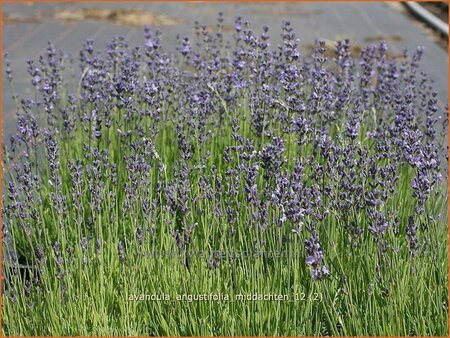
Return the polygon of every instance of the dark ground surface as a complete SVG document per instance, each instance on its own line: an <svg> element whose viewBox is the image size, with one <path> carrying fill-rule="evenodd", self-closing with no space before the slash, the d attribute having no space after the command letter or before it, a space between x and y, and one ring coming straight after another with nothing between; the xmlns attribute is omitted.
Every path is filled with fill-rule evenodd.
<svg viewBox="0 0 450 338"><path fill-rule="evenodd" d="M16 91L22 95L31 95L31 88L26 70L26 59L36 58L45 51L48 41L52 41L57 47L76 57L84 41L88 38L95 38L97 48L103 48L108 40L114 35L123 35L133 44L143 44L143 30L138 15L156 14L164 17L157 17L153 24L163 31L163 41L166 49L173 49L176 34L189 35L193 34L194 20L213 27L219 10L225 13L225 31L231 33L233 29L233 19L239 15L249 20L256 31L260 32L263 25L269 26L274 45L279 44L282 19L290 20L295 32L302 42L303 51L306 55L315 38L323 38L332 41L348 37L358 49L366 45L383 39L388 42L392 55L400 54L404 47L411 50L420 44L426 48L422 68L434 80L440 103L440 108L444 107L448 99L448 58L447 51L437 44L432 34L423 30L411 17L406 14L401 4L393 3L253 3L92 3L3 3L3 51L9 53L15 78ZM11 96L11 91L2 73L3 84L3 139L7 139L15 128L15 106ZM125 24L116 22L121 18L113 11L107 18L99 19L98 8L117 10L138 10L136 17ZM82 9L91 9L82 13L98 19L72 20L61 19L62 16L79 16Z"/></svg>
<svg viewBox="0 0 450 338"><path fill-rule="evenodd" d="M448 23L448 3L444 2L425 2L420 4L433 14L442 20Z"/></svg>

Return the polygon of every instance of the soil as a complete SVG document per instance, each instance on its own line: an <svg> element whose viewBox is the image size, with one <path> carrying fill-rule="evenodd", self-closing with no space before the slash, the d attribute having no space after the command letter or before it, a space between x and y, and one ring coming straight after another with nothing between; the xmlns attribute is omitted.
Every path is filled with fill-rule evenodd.
<svg viewBox="0 0 450 338"><path fill-rule="evenodd" d="M52 18L68 22L88 20L107 21L122 25L136 26L141 27L146 24L149 24L155 26L170 26L178 24L180 21L175 18L147 11L136 9L113 9L89 7L90 8L84 8L72 10L67 9L57 10L52 13ZM9 13L3 15L3 20L5 24L22 23L28 23L39 22L48 18L48 13L36 12L29 16L17 13Z"/></svg>
<svg viewBox="0 0 450 338"><path fill-rule="evenodd" d="M430 12L445 22L448 23L448 3L444 2L421 2L420 4Z"/></svg>

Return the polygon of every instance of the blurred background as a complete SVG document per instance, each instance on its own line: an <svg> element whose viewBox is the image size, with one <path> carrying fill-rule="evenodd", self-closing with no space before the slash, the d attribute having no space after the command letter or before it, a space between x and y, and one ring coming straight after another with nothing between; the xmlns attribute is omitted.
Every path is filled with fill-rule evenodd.
<svg viewBox="0 0 450 338"><path fill-rule="evenodd" d="M197 21L214 29L218 13L223 11L225 19L224 34L234 34L234 20L238 15L250 21L254 31L261 32L264 25L268 26L274 46L280 42L281 24L283 19L290 20L296 34L301 40L301 50L304 55L310 54L315 39L325 39L331 48L336 40L348 38L352 41L352 51L357 57L364 46L384 40L388 43L390 56L400 56L405 47L412 51L419 45L426 47L421 69L426 71L435 82L440 107L443 108L448 100L448 69L447 34L421 16L420 9L425 9L447 27L448 17L448 4L443 2L420 3L419 12L410 6L418 4L385 2L371 3L364 2L334 3L321 2L279 3L214 3L192 2L185 3L131 2L123 3L93 2L85 3L75 2L53 3L12 2L3 4L3 51L9 54L13 71L16 92L22 95L33 94L26 68L26 59L35 59L46 50L48 40L52 42L60 49L76 58L86 38L94 38L96 48L103 49L113 35L124 35L132 46L144 43L143 28L145 24L158 28L163 32L163 45L166 50L174 50L176 45L176 35L191 36L194 32L194 22ZM3 84L3 139L7 140L15 128L15 104L11 97L11 89L6 80L5 74L2 74Z"/></svg>

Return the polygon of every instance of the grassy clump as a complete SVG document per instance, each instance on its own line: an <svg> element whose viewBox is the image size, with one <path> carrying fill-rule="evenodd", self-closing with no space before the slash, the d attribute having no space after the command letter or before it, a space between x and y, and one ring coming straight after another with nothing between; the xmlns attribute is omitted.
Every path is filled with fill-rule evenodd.
<svg viewBox="0 0 450 338"><path fill-rule="evenodd" d="M365 48L359 66L350 58L348 40L337 43L334 62L327 61L324 43L318 42L311 61L300 55L289 23L283 24L283 44L279 52L269 50L267 28L259 38L239 18L236 22L235 50L225 43L222 35L197 27L197 48L186 38L180 41L179 56L161 52L159 33L146 29L146 46L131 49L122 38L114 38L103 55L94 51L92 41L88 41L80 54L81 75L76 87L65 81L65 58L50 45L38 68L30 61L29 70L38 100L23 100L18 110L18 129L3 157L5 178L3 229L27 267L4 261L7 283L3 299L3 330L6 335L447 335L447 189L440 181L442 137L437 136L435 96L425 77L419 82L417 70L421 49L400 65L387 57L385 44ZM37 122L42 111L46 111L46 121Z"/></svg>

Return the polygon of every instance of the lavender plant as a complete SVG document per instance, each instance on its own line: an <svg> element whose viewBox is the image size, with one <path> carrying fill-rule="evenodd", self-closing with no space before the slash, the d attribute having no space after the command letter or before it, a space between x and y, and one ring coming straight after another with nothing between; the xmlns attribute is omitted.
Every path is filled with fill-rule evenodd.
<svg viewBox="0 0 450 338"><path fill-rule="evenodd" d="M275 49L271 46L268 26L258 35L244 19L237 17L232 42L224 34L221 14L214 30L196 23L194 37L180 37L176 53L163 50L161 32L145 27L143 46L130 46L123 37L114 37L103 52L97 50L93 40L87 40L79 54L79 76L74 82L66 69L76 62L50 44L40 59L26 62L34 98L17 95L17 129L3 150L3 236L20 259L3 260L4 283L2 324L5 335L399 335L448 335L447 270L447 221L446 108L438 106L431 82L418 66L424 49L392 59L384 42L366 47L358 56L352 54L349 40L338 41L332 52L323 41L317 41L312 55L303 54L289 21L282 24L282 44ZM240 296L278 294L289 296L283 301L253 301ZM203 300L178 300L177 295L204 295ZM13 73L6 58L7 80L13 82Z"/></svg>

